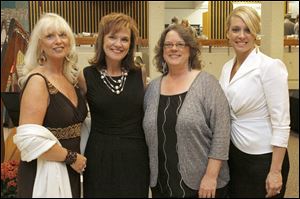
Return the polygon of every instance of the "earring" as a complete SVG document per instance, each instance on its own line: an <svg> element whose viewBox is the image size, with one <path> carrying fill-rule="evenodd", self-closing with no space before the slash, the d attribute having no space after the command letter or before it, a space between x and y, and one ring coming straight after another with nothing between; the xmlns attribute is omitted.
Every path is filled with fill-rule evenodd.
<svg viewBox="0 0 300 199"><path fill-rule="evenodd" d="M47 61L47 60L44 50L42 50L38 60L38 62L40 65L44 65L42 64Z"/></svg>
<svg viewBox="0 0 300 199"><path fill-rule="evenodd" d="M165 61L163 61L162 66L162 71L165 76L168 72L168 67Z"/></svg>

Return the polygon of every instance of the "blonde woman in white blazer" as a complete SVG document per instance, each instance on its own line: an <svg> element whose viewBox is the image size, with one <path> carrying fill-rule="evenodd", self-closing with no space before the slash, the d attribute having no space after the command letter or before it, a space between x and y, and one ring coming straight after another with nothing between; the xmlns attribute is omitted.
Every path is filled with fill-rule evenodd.
<svg viewBox="0 0 300 199"><path fill-rule="evenodd" d="M220 79L220 83L224 91L230 105L232 129L231 130L231 140L229 160L230 174L229 193L231 197L251 197L255 198L268 197L283 197L285 192L287 178L289 170L289 164L288 155L286 150L288 142L290 128L288 83L287 85L288 74L285 66L283 62L277 59L273 59L261 53L255 44L256 37L260 30L260 19L256 11L249 7L244 6L234 9L228 18L227 23L227 37L235 52L236 56L224 65Z"/></svg>

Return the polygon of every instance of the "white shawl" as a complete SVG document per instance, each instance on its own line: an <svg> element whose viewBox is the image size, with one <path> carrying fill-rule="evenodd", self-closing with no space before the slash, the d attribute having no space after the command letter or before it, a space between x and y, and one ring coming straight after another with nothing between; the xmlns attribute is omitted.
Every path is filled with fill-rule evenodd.
<svg viewBox="0 0 300 199"><path fill-rule="evenodd" d="M33 198L62 198L66 197L71 198L72 196L71 188L68 174L66 165L62 162L52 161L48 161L38 157L49 150L55 143L61 145L57 138L46 128L40 125L32 124L25 124L17 127L17 132L14 138L14 142L17 146L21 152L21 160L29 162L37 158L37 169L36 176L33 189Z"/></svg>

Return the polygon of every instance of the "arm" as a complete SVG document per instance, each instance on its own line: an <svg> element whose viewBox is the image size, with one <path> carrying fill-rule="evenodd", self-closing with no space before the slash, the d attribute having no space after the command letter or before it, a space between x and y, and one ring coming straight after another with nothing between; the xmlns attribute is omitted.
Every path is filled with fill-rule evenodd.
<svg viewBox="0 0 300 199"><path fill-rule="evenodd" d="M287 78L288 76L285 65L279 60L275 60L266 67L262 77L263 86L268 108L270 115L273 135L272 136L271 144L273 147L273 152L271 166L266 181L266 189L267 193L266 197L270 197L278 194L282 187L282 178L281 169L283 161L285 155L288 142L290 128L289 126L290 122L289 109L289 100Z"/></svg>
<svg viewBox="0 0 300 199"><path fill-rule="evenodd" d="M145 66L144 63L141 67L142 74L142 78L144 86L145 89L147 85L147 75Z"/></svg>
<svg viewBox="0 0 300 199"><path fill-rule="evenodd" d="M85 94L86 96L87 91L87 87L85 78L83 72L83 70L81 70L78 77L78 85L80 88L84 96Z"/></svg>
<svg viewBox="0 0 300 199"><path fill-rule="evenodd" d="M271 165L269 173L266 180L266 187L267 193L266 197L270 197L279 194L283 184L282 181L282 177L281 170L284 157L286 152L286 148L273 146L272 162Z"/></svg>
<svg viewBox="0 0 300 199"><path fill-rule="evenodd" d="M45 116L49 101L49 95L47 87L45 81L42 77L38 75L33 75L30 79L27 84L22 96L20 110L20 125L25 124L34 124L43 125L44 118ZM56 144L48 150L48 151L41 155L41 158L52 161L64 161L67 155L67 149L62 147L57 144ZM80 171L84 167L86 159L83 155L77 154L77 160L72 166L76 171Z"/></svg>
<svg viewBox="0 0 300 199"><path fill-rule="evenodd" d="M49 101L49 95L45 81L41 76L35 75L29 80L23 93L21 101L20 112L20 125L25 124L34 124L43 125L43 123L47 108ZM52 148L41 156L44 159L54 161L63 161L67 154L67 150L63 148L56 144Z"/></svg>
<svg viewBox="0 0 300 199"><path fill-rule="evenodd" d="M227 160L229 155L230 133L231 128L230 123L230 115L229 106L226 97L217 80L210 78L207 84L206 92L205 109L206 118L209 122L209 125L212 132L212 137L210 142L210 146L208 156L208 163L206 168L206 172L201 180L198 194L200 198L201 197L208 198L215 197L217 186L217 182L222 165L223 161Z"/></svg>
<svg viewBox="0 0 300 199"><path fill-rule="evenodd" d="M215 198L216 191L217 185L217 180L222 164L222 160L212 159L210 158L208 161L206 172L201 181L198 193L199 198Z"/></svg>

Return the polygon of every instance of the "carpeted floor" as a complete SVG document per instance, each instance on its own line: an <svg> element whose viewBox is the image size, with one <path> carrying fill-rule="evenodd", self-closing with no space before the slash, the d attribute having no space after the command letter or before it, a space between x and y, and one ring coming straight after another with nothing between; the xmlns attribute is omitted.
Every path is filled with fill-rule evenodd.
<svg viewBox="0 0 300 199"><path fill-rule="evenodd" d="M290 164L290 170L288 179L286 192L285 194L285 198L299 198L299 134L294 132L291 132L289 142L288 149Z"/></svg>
<svg viewBox="0 0 300 199"><path fill-rule="evenodd" d="M291 132L289 142L288 148L290 163L290 171L287 184L287 189L285 194L285 198L299 198L299 134L294 132ZM9 135L9 133L8 129L4 128L4 135L6 139L8 135ZM149 195L151 198L151 193Z"/></svg>

